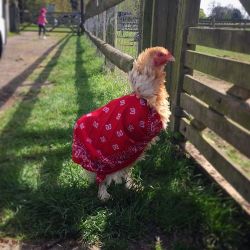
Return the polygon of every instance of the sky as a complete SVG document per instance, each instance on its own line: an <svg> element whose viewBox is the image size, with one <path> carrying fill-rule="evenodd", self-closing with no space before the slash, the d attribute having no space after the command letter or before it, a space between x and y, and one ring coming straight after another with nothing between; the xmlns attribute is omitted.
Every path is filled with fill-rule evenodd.
<svg viewBox="0 0 250 250"><path fill-rule="evenodd" d="M217 3L218 3L222 6L232 5L237 8L241 10L241 11L244 10L244 9L239 0L205 0L201 0L201 8L203 8L207 16L208 14L209 16L211 9L211 3L214 1Z"/></svg>

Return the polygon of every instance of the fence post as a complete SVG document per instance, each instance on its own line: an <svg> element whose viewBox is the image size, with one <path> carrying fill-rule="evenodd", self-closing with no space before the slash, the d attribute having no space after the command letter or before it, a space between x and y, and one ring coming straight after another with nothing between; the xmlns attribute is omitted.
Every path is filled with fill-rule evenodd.
<svg viewBox="0 0 250 250"><path fill-rule="evenodd" d="M211 24L212 22L212 26L214 29L215 26L215 21L216 23L215 18L216 17L212 17Z"/></svg>
<svg viewBox="0 0 250 250"><path fill-rule="evenodd" d="M138 24L139 29L138 27L139 36L138 45L137 52L138 52L137 54L141 53L142 49L142 38L143 30L142 26L143 22L142 18L144 17L141 16L143 12L143 2L145 1L141 0L140 1L140 6L139 13L137 15L138 19L139 17Z"/></svg>
<svg viewBox="0 0 250 250"><path fill-rule="evenodd" d="M152 0L143 0L143 15L142 20L143 18L142 27L142 42L141 49L143 50L146 48L151 47L151 34L152 18L154 1Z"/></svg>
<svg viewBox="0 0 250 250"><path fill-rule="evenodd" d="M85 20L84 9L84 4L83 0L81 0L80 5L81 19L80 26L81 34L85 33L84 32L84 24Z"/></svg>
<svg viewBox="0 0 250 250"><path fill-rule="evenodd" d="M152 17L151 36L151 46L166 46L166 39L168 35L167 29L168 27L169 5L170 1L160 0L156 0L158 1L154 1L154 5L152 9L153 13L152 12Z"/></svg>
<svg viewBox="0 0 250 250"><path fill-rule="evenodd" d="M102 25L103 28L103 41L106 42L106 11L104 11L102 16L103 20L102 18L103 26Z"/></svg>
<svg viewBox="0 0 250 250"><path fill-rule="evenodd" d="M169 34L169 35L174 37L174 50L173 52L176 60L173 66L171 73L170 97L171 111L170 127L172 131L178 131L179 129L181 111L180 106L180 95L182 91L183 87L183 81L185 73L192 74L192 70L185 68L184 62L185 52L188 49L193 49L195 48L187 45L187 39L188 27L192 26L196 26L198 24L200 4L200 0L180 0L178 1L174 0L170 0L171 3L178 2L175 11L174 15L176 15L175 29L173 29L173 33Z"/></svg>
<svg viewBox="0 0 250 250"><path fill-rule="evenodd" d="M113 45L111 46L115 47L116 33L117 28L116 27L116 7L114 7L106 11L107 14L106 16L107 22L107 28L106 26L107 35L106 39L108 44Z"/></svg>
<svg viewBox="0 0 250 250"><path fill-rule="evenodd" d="M106 20L107 24L106 31L106 42L111 45L111 46L116 47L116 40L117 22L117 10L116 6L111 8L106 11ZM110 69L111 70L113 71L115 68L116 67L112 64L106 61L106 63Z"/></svg>
<svg viewBox="0 0 250 250"><path fill-rule="evenodd" d="M174 39L175 37L177 13L178 1L168 0L169 1L161 0L154 0L152 8L151 6L152 12L152 18L150 39L151 41L150 46L161 46L166 47L169 51L174 52ZM167 74L167 84L166 86L168 91L169 91L171 80L172 82L171 75L173 64L171 64L166 68Z"/></svg>
<svg viewBox="0 0 250 250"><path fill-rule="evenodd" d="M102 13L97 15L98 21L98 32L97 30L98 34L98 38L102 39L103 41L103 31L102 24L103 26L102 18L103 20L102 15Z"/></svg>

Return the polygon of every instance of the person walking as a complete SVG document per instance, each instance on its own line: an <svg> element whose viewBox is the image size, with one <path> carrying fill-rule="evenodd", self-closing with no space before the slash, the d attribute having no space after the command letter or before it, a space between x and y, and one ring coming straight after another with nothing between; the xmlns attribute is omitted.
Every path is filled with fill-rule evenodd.
<svg viewBox="0 0 250 250"><path fill-rule="evenodd" d="M38 19L38 30L39 38L47 39L46 38L46 29L45 27L48 22L46 18L46 12L47 12L46 8L41 8L40 13ZM43 33L43 37L41 36Z"/></svg>

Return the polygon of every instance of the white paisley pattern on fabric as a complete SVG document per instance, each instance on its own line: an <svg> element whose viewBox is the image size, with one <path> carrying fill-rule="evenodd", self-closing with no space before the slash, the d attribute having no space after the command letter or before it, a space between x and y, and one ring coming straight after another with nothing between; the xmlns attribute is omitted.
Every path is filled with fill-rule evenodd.
<svg viewBox="0 0 250 250"><path fill-rule="evenodd" d="M79 164L84 168L97 174L97 180L100 181L108 174L113 173L132 164L140 158L153 138L157 136L162 128L162 124L160 116L154 109L149 107L146 101L138 98L134 95L129 95L112 101L105 106L99 109L92 111L91 115L87 114L79 118L74 127L74 135L72 149L72 157L73 161Z"/></svg>
<svg viewBox="0 0 250 250"><path fill-rule="evenodd" d="M138 153L138 159L146 148L149 142L155 135L155 129L160 121L153 117L158 114L153 110L151 114L148 117L147 132L147 136L145 137L145 141L140 142L136 142L131 139L134 144L133 146L129 146L126 150L115 152L107 157L104 156L100 150L98 150L98 158L94 162L88 159L91 158L87 151L85 145L81 143L81 141L74 137L73 146L75 154L75 157L81 160L81 165L84 165L94 172L99 171L101 172L103 168L109 166L112 170L112 168L117 167L117 164L122 164L131 157ZM104 136L99 138L101 142L106 142L106 138ZM122 136L123 132L122 130L117 131L117 136ZM139 126L144 128L144 122L140 122ZM119 149L119 145L113 145L114 149ZM91 143L91 139L87 138L87 142ZM108 129L111 129L110 126L107 126ZM75 129L79 128L76 125ZM131 124L130 130L133 126Z"/></svg>

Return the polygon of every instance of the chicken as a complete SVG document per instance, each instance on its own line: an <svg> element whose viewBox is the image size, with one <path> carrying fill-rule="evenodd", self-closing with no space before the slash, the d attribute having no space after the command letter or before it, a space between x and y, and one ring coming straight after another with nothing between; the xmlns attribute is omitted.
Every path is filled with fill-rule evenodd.
<svg viewBox="0 0 250 250"><path fill-rule="evenodd" d="M155 108L158 113L161 117L163 124L165 130L169 119L170 114L168 100L167 102L168 95L166 90L165 83L166 74L164 70L166 64L175 60L171 53L163 47L154 47L145 50L144 52L139 55L138 59L134 62L132 71L129 74L129 79L131 83L132 88L138 97L145 99L150 107Z"/></svg>
<svg viewBox="0 0 250 250"><path fill-rule="evenodd" d="M89 173L94 177L99 185L98 195L100 199L105 200L111 197L106 188L113 180L117 183L121 183L124 178L128 187L131 185L131 179L129 174L129 170L133 163L142 157L145 151L149 145L162 129L166 129L170 113L167 98L168 97L165 86L165 76L164 68L167 63L174 60L170 52L161 46L147 49L139 55L138 59L134 62L132 71L129 74L133 93L113 100L104 106L88 114L84 115L78 119L75 125L72 152L72 157L73 161L81 165Z"/></svg>

